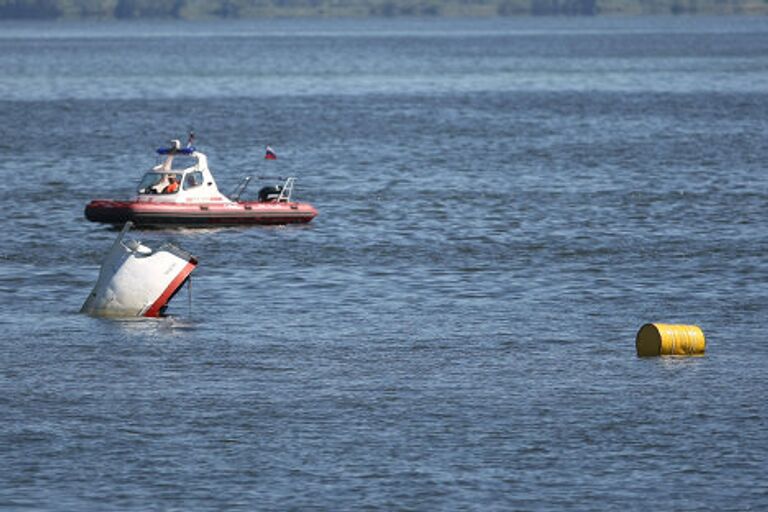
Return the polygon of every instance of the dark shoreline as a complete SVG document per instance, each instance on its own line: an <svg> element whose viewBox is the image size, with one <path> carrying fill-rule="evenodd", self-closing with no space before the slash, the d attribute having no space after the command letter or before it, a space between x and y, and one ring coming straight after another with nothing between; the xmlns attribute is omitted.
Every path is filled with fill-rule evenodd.
<svg viewBox="0 0 768 512"><path fill-rule="evenodd" d="M768 15L768 3L761 0L482 0L470 3L454 0L437 2L430 0L365 0L341 2L326 0L273 0L269 1L237 0L214 0L202 3L185 0L152 2L145 0L104 0L100 1L76 0L13 0L0 6L0 20L27 19L77 19L100 20L127 19L182 19L189 20L246 18L364 18L433 17L437 18L482 17L656 15Z"/></svg>

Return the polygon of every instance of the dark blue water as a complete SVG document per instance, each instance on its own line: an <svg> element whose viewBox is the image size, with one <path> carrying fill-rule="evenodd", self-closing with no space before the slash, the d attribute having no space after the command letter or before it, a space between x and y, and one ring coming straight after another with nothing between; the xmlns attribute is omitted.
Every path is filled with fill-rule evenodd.
<svg viewBox="0 0 768 512"><path fill-rule="evenodd" d="M768 20L761 18L605 18L435 21L292 21L225 23L48 24L0 23L0 330L0 508L18 510L767 510L768 413L766 372L768 151ZM171 319L117 322L77 314L97 277L98 267L116 232L83 219L84 204L94 197L129 197L142 172L154 163L152 149L194 128L222 188L230 191L244 174L297 175L296 197L314 203L321 215L306 227L147 231L132 234L152 247L170 241L198 256L190 309L184 292L171 303ZM697 324L708 335L706 357L637 359L633 339L641 324L653 321ZM267 143L280 155L275 163L261 160Z"/></svg>

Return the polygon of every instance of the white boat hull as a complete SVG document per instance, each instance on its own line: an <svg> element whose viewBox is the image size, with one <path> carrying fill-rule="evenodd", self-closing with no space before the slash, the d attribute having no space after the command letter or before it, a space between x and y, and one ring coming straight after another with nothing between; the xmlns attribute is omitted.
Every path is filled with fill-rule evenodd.
<svg viewBox="0 0 768 512"><path fill-rule="evenodd" d="M197 265L197 259L174 246L166 245L155 251L135 241L123 243L122 239L132 223L127 223L110 250L101 267L97 283L81 308L81 312L97 316L128 317L155 317L162 316L169 301L183 285Z"/></svg>

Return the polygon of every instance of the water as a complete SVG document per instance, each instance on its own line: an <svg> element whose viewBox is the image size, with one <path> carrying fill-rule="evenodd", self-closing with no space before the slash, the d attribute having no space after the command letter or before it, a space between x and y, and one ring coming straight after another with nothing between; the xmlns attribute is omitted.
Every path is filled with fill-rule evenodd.
<svg viewBox="0 0 768 512"><path fill-rule="evenodd" d="M768 452L765 320L768 316L765 210L767 202L768 21L762 18L514 19L510 20L296 21L213 23L0 23L0 163L3 242L0 257L0 508L24 510L763 510L768 508L765 474ZM113 321L78 315L116 231L84 221L82 210L90 198L125 198L153 159L151 150L171 138L181 138L193 127L223 190L232 190L243 174L295 174L299 178L296 196L317 206L321 215L306 227L145 231L132 234L153 247L170 241L198 256L191 312L182 293L160 321ZM698 324L708 336L707 356L693 359L637 359L633 336L648 321ZM275 147L279 161L262 161L264 145Z"/></svg>

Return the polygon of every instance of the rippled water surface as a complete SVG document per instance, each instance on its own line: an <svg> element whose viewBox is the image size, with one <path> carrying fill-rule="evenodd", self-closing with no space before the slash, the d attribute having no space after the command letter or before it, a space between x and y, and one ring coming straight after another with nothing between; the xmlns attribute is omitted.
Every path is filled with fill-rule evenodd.
<svg viewBox="0 0 768 512"><path fill-rule="evenodd" d="M219 23L54 24L0 23L0 198L4 211L0 220L0 508L55 510L768 510L766 376L768 148L768 21L761 18L557 19L495 21L294 21ZM153 247L170 241L198 256L190 307L184 292L173 301L170 319L122 322L78 315L116 231L84 220L82 207L93 197L127 198L144 170L154 163L152 150L170 138L181 138L193 127L222 188L229 192L244 174L297 175L297 197L315 204L321 215L306 227L139 231L132 234ZM706 357L638 360L633 336L649 321L697 324L707 333ZM267 143L280 155L274 163L261 159Z"/></svg>

